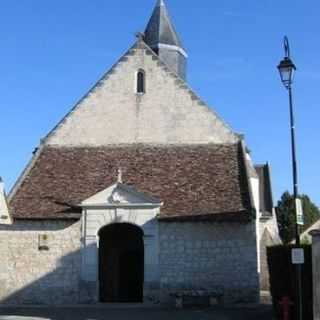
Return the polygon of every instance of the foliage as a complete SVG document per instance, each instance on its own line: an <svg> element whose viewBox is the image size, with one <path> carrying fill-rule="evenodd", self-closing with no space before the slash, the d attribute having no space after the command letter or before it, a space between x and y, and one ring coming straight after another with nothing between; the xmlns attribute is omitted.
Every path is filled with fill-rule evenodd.
<svg viewBox="0 0 320 320"><path fill-rule="evenodd" d="M295 246L286 246L280 245L267 248L267 254L270 277L270 289L272 297L274 309L277 319L283 319L281 307L279 303L283 297L287 296L294 303L296 295L296 266L291 263L291 249ZM312 252L310 244L303 246L305 254L305 262L302 266L302 285L303 307L303 319L313 320L313 303L312 280ZM295 303L290 310L290 319L295 320L296 312Z"/></svg>
<svg viewBox="0 0 320 320"><path fill-rule="evenodd" d="M284 243L288 243L295 238L295 223L296 219L294 209L294 200L292 195L287 191L283 193L283 194L278 202L276 210L280 236ZM307 195L302 195L298 197L302 200L303 211L304 213L304 221L305 223L302 229L303 232L305 230L320 218L320 211L317 207L310 199Z"/></svg>

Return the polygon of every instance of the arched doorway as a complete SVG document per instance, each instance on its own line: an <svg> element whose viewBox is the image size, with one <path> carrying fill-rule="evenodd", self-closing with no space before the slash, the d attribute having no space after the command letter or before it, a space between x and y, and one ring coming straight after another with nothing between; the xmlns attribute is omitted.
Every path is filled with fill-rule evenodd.
<svg viewBox="0 0 320 320"><path fill-rule="evenodd" d="M144 261L144 252L143 233L142 229L131 224L123 223L117 223L102 228L99 232L99 275L100 297L100 302L143 302Z"/></svg>

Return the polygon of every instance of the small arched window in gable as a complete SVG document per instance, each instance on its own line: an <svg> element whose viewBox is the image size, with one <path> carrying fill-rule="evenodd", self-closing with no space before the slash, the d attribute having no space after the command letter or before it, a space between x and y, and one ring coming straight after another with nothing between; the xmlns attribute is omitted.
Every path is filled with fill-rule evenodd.
<svg viewBox="0 0 320 320"><path fill-rule="evenodd" d="M139 70L137 73L137 83L136 92L139 94L144 94L145 92L145 72L143 70Z"/></svg>

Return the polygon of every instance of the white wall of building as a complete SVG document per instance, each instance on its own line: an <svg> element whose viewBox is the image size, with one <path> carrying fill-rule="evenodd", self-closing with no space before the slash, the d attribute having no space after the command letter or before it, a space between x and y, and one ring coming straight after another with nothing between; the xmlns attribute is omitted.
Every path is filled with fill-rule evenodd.
<svg viewBox="0 0 320 320"><path fill-rule="evenodd" d="M160 259L161 281L161 292L163 301L170 300L171 295L178 292L204 290L213 294L221 294L225 303L250 302L257 302L259 298L259 280L257 269L256 227L254 221L250 223L218 223L210 222L160 223Z"/></svg>
<svg viewBox="0 0 320 320"><path fill-rule="evenodd" d="M7 225L12 223L12 219L10 214L9 211L6 196L5 192L4 183L0 176L0 225Z"/></svg>
<svg viewBox="0 0 320 320"><path fill-rule="evenodd" d="M99 260L98 262L99 238L99 230L105 226L115 223L129 223L138 226L143 230L144 236L144 260L145 264L144 268L145 272L144 281L144 297L150 299L155 299L158 297L153 297L150 291L158 284L159 289L159 233L158 224L156 217L159 212L159 208L124 208L89 209L85 209L83 213L82 224L84 226L82 231L83 241L81 279L86 282L91 294L97 293L95 299L99 301L98 290L99 286L98 273Z"/></svg>
<svg viewBox="0 0 320 320"><path fill-rule="evenodd" d="M80 299L80 288L79 284L80 276L81 257L80 232L80 222L68 221L16 221L11 225L0 225L0 254L1 258L0 269L0 304L72 304L79 303ZM41 249L41 245L45 246L46 248ZM41 240L44 236L47 240Z"/></svg>
<svg viewBox="0 0 320 320"><path fill-rule="evenodd" d="M146 143L167 144L233 143L239 140L236 134L204 103L189 89L185 82L168 70L150 50L141 43L126 54L99 83L60 124L47 138L46 144L62 146L102 146L116 144ZM144 70L146 78L146 94L136 94L135 90L136 82L136 74L139 69Z"/></svg>
<svg viewBox="0 0 320 320"><path fill-rule="evenodd" d="M156 200L146 195L140 193L131 187L117 183L91 197L83 202L82 227L82 237L83 241L82 256L81 278L85 287L89 289L87 294L92 300L99 301L99 231L104 227L116 223L127 223L132 224L141 228L144 235L143 239L144 243L144 293L145 299L152 300L157 300L159 293L160 282L159 275L159 233L158 222L156 218L160 211L161 204ZM121 180L121 174L118 179Z"/></svg>

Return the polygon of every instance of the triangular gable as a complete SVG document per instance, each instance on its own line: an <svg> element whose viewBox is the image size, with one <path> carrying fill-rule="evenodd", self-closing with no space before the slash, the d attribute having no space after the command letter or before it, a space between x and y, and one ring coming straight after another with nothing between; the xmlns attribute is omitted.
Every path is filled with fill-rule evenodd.
<svg viewBox="0 0 320 320"><path fill-rule="evenodd" d="M83 207L110 207L117 206L151 206L153 207L162 205L161 201L150 196L140 192L133 187L126 185L122 183L116 183L111 186L101 191L87 199L82 202L81 205Z"/></svg>
<svg viewBox="0 0 320 320"><path fill-rule="evenodd" d="M140 39L135 43L62 120L48 135L45 140L45 144L65 146L97 146L117 144L136 143L194 144L205 143L235 143L240 139L232 130L208 105L199 98L183 79L176 74ZM134 89L134 80L136 71L143 66L146 70L147 86L147 93L142 97L136 96Z"/></svg>

